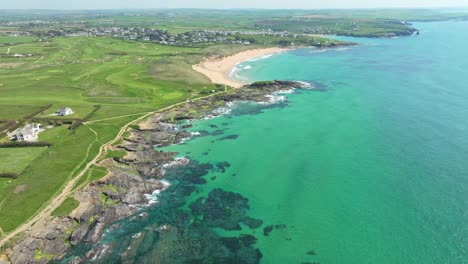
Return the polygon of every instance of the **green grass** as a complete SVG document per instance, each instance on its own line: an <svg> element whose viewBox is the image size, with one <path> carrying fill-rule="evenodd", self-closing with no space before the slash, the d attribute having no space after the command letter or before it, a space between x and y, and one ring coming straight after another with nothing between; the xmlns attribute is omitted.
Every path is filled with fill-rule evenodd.
<svg viewBox="0 0 468 264"><path fill-rule="evenodd" d="M67 216L75 209L79 206L79 202L72 197L68 197L59 207L52 212L52 215L55 216Z"/></svg>
<svg viewBox="0 0 468 264"><path fill-rule="evenodd" d="M15 173L19 174L34 160L44 151L45 147L29 147L25 148L0 148L0 173Z"/></svg>
<svg viewBox="0 0 468 264"><path fill-rule="evenodd" d="M62 126L55 127L47 129L39 134L39 140L44 142L48 142L52 143L59 144L61 140L65 139L71 132L66 125L62 125Z"/></svg>
<svg viewBox="0 0 468 264"><path fill-rule="evenodd" d="M10 36L0 35L0 44L9 44L28 43L37 41L37 38L35 37L23 36Z"/></svg>
<svg viewBox="0 0 468 264"><path fill-rule="evenodd" d="M76 130L75 134L69 134L53 146L48 148L31 163L20 176L9 185L4 192L0 194L0 198L3 202L0 208L0 225L5 232L9 232L33 215L38 210L55 194L59 191L64 184L78 171L77 169L80 165L89 160L94 151L88 151L89 146L96 144L95 140L95 136L87 127L83 126ZM15 188L20 185L24 186L26 190L19 192L15 192ZM18 210L14 208L22 208L22 210Z"/></svg>
<svg viewBox="0 0 468 264"><path fill-rule="evenodd" d="M0 193L5 191L11 183L13 181L12 179L4 178L0 178Z"/></svg>
<svg viewBox="0 0 468 264"><path fill-rule="evenodd" d="M41 113L35 116L41 118L58 119L62 119L77 118L81 119L85 117L95 109L95 106L86 104L82 105L54 105L50 108L42 113ZM56 116L52 115L61 107L70 107L75 113L71 115L65 116Z"/></svg>
<svg viewBox="0 0 468 264"><path fill-rule="evenodd" d="M125 157L126 153L126 151L122 150L109 150L106 154L104 158L121 158Z"/></svg>
<svg viewBox="0 0 468 264"><path fill-rule="evenodd" d="M96 166L92 166L83 177L81 177L77 183L74 188L74 190L76 190L82 187L86 184L92 182L93 182L102 178L108 174L108 172L106 168Z"/></svg>
<svg viewBox="0 0 468 264"><path fill-rule="evenodd" d="M31 113L33 113L41 109L41 105L23 105L17 104L19 105L0 105L0 120L16 119L20 119L25 116ZM0 86L0 90L1 92L1 88Z"/></svg>

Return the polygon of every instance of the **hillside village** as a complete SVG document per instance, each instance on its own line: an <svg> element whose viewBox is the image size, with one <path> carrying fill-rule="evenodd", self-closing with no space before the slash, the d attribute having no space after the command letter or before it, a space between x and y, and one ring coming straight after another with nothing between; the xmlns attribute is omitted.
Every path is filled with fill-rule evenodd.
<svg viewBox="0 0 468 264"><path fill-rule="evenodd" d="M292 33L287 31L259 30L242 31L236 30L196 30L178 34L174 34L164 30L153 29L149 28L129 27L94 27L90 28L72 28L55 30L18 32L5 32L12 36L17 36L21 35L30 36L36 36L43 39L54 37L113 37L128 40L146 41L164 45L183 46L206 43L237 44L248 45L258 43L256 36L294 39L301 38L311 38L310 34L296 33Z"/></svg>

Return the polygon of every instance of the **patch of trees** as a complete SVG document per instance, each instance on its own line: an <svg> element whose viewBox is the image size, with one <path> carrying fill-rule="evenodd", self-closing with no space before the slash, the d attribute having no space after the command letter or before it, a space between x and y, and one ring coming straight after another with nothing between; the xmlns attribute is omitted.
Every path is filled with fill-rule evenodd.
<svg viewBox="0 0 468 264"><path fill-rule="evenodd" d="M49 147L53 145L52 143L46 142L30 142L18 141L14 141L12 142L8 142L0 143L0 148L12 148L31 147Z"/></svg>
<svg viewBox="0 0 468 264"><path fill-rule="evenodd" d="M86 121L90 119L94 114L95 113L100 109L103 107L100 105L94 105L95 109L88 114L88 115L83 118L84 121Z"/></svg>
<svg viewBox="0 0 468 264"><path fill-rule="evenodd" d="M24 119L28 119L32 118L37 115L45 111L51 107L52 107L52 104L51 104L44 106L40 108L40 109L35 112L29 114L25 116L24 115Z"/></svg>
<svg viewBox="0 0 468 264"><path fill-rule="evenodd" d="M18 174L14 173L0 173L0 178L7 178L16 179L18 176Z"/></svg>
<svg viewBox="0 0 468 264"><path fill-rule="evenodd" d="M81 126L82 124L83 126L83 122L81 121L75 121L70 125L69 130L74 130Z"/></svg>

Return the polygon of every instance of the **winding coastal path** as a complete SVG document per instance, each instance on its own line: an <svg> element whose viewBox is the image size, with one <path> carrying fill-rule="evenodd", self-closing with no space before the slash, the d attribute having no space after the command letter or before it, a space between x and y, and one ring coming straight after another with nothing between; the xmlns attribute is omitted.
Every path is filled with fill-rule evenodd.
<svg viewBox="0 0 468 264"><path fill-rule="evenodd" d="M70 177L73 177L65 186L57 196L53 197L49 203L41 209L36 215L20 226L11 232L2 237L0 241L0 249L9 241L18 235L24 232L29 231L33 228L39 228L43 227L45 222L51 215L54 210L60 206L71 193L78 180L86 173L91 166L97 163L102 155L106 153L109 146L111 146L119 140L125 132L129 126L153 114L165 111L189 102L189 100L180 102L158 110L149 112L141 113L143 115L128 123L122 127L116 137L112 140L104 144L100 147L97 155L89 162L86 165L81 172L74 177L73 176L77 169L81 167L83 163L81 163L71 172ZM90 124L110 119L104 119L100 120L97 120L84 123L84 125L92 131L96 136L96 140L91 143L86 154L85 161L88 157L90 149L94 142L96 142L98 137L96 132L88 126ZM227 86L224 91L193 99L190 101L197 101L211 97L227 91ZM114 117L113 119L131 116L133 115L126 115L124 116ZM140 114L133 114L138 115Z"/></svg>

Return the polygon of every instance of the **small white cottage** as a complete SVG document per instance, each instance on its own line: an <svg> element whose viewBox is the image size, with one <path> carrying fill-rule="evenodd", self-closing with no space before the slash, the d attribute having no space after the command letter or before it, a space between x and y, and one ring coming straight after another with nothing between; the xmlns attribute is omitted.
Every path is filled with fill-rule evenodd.
<svg viewBox="0 0 468 264"><path fill-rule="evenodd" d="M67 116L75 113L74 112L70 107L61 107L63 108L59 108L56 112L57 115L62 116Z"/></svg>

